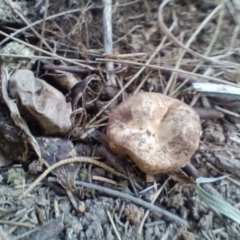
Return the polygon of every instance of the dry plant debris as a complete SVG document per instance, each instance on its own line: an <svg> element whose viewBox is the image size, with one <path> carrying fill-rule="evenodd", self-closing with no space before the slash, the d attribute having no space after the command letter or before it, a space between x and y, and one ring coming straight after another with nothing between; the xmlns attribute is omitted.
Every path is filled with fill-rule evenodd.
<svg viewBox="0 0 240 240"><path fill-rule="evenodd" d="M20 109L18 103L8 97L8 81L10 73L1 68L0 117L0 161L1 187L0 210L1 222L0 235L7 239L46 239L53 238L73 240L78 239L170 239L239 239L239 225L223 217L221 218L206 206L202 207L202 202L188 185L194 181L182 173L190 166L188 162L183 170L168 174L169 178L162 174L156 174L151 183L145 180L146 176L126 157L122 157L118 162L119 154L113 154L101 149L100 142L93 137L95 129L104 134L109 114L122 102L126 103L139 92L149 92L162 93L175 98L173 102L181 101L189 105L200 115L203 133L196 151L197 145L193 148L192 152L178 168L183 166L191 159L195 179L200 174L211 177L232 173L210 188L219 190L219 199L224 198L239 210L239 147L239 87L239 50L240 45L239 30L240 18L238 1L198 0L129 1L125 0L107 1L67 1L62 0L42 1L20 1L2 0L0 5L4 11L0 18L0 48L0 55L9 70L27 69L34 71L34 76L69 98L72 105L71 128L66 137L52 140L25 121L26 116ZM13 188L7 182L6 170L12 169L12 163L24 164L18 166L21 172L25 172L31 161L35 170L45 171L33 185L29 185L28 181ZM20 194L34 187L32 194L20 199ZM50 177L43 180L47 174L56 174L58 179L51 183ZM188 230L180 228L175 222L190 226ZM137 211L142 207L148 208L144 216ZM69 203L69 195L74 199L76 207ZM76 208L84 205L84 212L80 213ZM112 172L108 173L109 168L102 161L113 167ZM135 220L141 221L140 226L132 224ZM97 81L91 81L92 75L97 76ZM61 147L63 142L66 146L65 153ZM54 152L54 141L59 149ZM53 235L41 234L45 230ZM110 196L103 198L101 192ZM89 156L86 161L80 156ZM106 149L110 145L103 141ZM154 212L162 214L161 219ZM62 219L52 219L60 215ZM224 95L220 90L223 85ZM133 219L141 215L141 219ZM75 147L84 143L80 148ZM195 87L200 84L201 89ZM213 87L209 93L209 86ZM83 177L84 181L77 181ZM86 152L84 146L89 148Z"/></svg>

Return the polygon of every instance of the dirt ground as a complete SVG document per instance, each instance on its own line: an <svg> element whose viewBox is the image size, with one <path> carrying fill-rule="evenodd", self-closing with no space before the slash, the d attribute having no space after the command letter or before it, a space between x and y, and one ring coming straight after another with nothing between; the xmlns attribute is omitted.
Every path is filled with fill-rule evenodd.
<svg viewBox="0 0 240 240"><path fill-rule="evenodd" d="M127 171L130 181L88 163L76 164L65 169L61 173L54 171L38 184L30 194L23 198L18 197L38 177L28 171L30 166L36 169L33 165L34 154L30 153L27 161L14 161L9 165L5 162L0 168L0 239L31 239L42 240L46 239L83 240L112 240L116 239L129 240L154 239L177 240L199 240L206 239L227 240L240 239L240 229L239 224L213 211L197 194L194 188L189 184L177 181L165 174L158 175L151 181L150 177L140 171L132 161L118 159L119 163L111 163L107 158L101 158L101 161L121 172L122 167ZM238 101L239 95L234 100L223 94L211 96L200 94L191 86L192 82L209 82L203 77L187 75L183 72L173 76L167 68L183 70L217 78L239 85L239 59L240 39L239 35L240 17L235 1L229 1L222 5L220 0L206 0L202 1L184 0L172 1L163 7L166 1L128 0L115 0L112 5L113 53L121 55L115 65L118 86L108 97L107 102L127 83L142 66L131 64L133 61L144 65L162 41L161 48L149 64L165 67L165 69L146 67L120 96L116 104L125 99L139 87L144 91L165 93L181 100L194 107L213 108L225 115L221 118L215 118L206 110L207 117L202 121L202 134L199 148L192 157L191 162L204 177L219 177L229 173L228 177L211 184L229 204L239 209L240 197L239 179L240 171L231 161L239 160L240 152L239 125L240 109ZM105 64L98 58L103 58L104 49L103 32L103 1L49 0L47 16L81 8L82 10L67 14L46 21L44 39L58 55L71 59L81 59L82 63L104 70ZM188 228L152 211L147 216L142 227L140 227L147 209L120 196L116 196L81 186L69 192L63 187L73 180L90 182L151 202L159 188L163 187L154 205L161 207L188 222ZM81 140L53 138L46 147L34 126L30 126L43 150L47 149L46 158L58 158L57 153L63 151L54 146L64 146L69 153L74 149L78 156L98 156L96 148L100 146L99 141L90 136ZM46 5L46 1L19 1L22 16L31 23L43 19ZM10 11L14 17L13 24L10 16L0 21L0 41L4 40L3 32L9 34L27 25L18 15ZM54 86L51 74L42 66L51 63L62 65L60 60L45 59L41 61L38 76ZM39 47L39 40L29 28L14 37ZM171 33L187 50L184 55L184 50L170 35L164 40L166 32L158 22L159 6L163 6L162 17L168 30L172 27ZM0 122L12 125L9 113L1 98ZM77 72L77 77L82 80L89 73ZM41 35L42 24L33 27ZM30 69L37 73L37 63L33 63ZM69 199L73 197L77 203L75 207ZM203 23L203 28L195 37L194 33L201 27ZM105 132L105 127L96 127L100 132ZM88 120L95 116L95 112L88 115ZM99 177L103 177L113 181L105 182ZM143 193L138 192L155 185ZM215 12L208 21L206 20L214 10ZM200 53L206 60L193 53ZM12 39L0 46L0 50ZM63 175L65 170L69 175ZM114 227L119 234L118 238ZM53 154L48 156L49 151ZM194 36L193 41L189 41Z"/></svg>

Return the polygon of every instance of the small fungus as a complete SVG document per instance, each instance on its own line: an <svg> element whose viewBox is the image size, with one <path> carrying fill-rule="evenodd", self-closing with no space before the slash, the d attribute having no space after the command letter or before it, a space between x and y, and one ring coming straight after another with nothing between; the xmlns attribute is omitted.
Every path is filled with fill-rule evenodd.
<svg viewBox="0 0 240 240"><path fill-rule="evenodd" d="M107 127L107 133L109 145L113 152L129 157L133 160L138 167L144 172L150 174L165 173L169 173L184 167L190 160L195 151L198 149L201 132L201 127L200 118L193 108L179 100L169 97L159 93L146 92L142 92L135 95L130 96L127 100L121 103L110 115Z"/></svg>

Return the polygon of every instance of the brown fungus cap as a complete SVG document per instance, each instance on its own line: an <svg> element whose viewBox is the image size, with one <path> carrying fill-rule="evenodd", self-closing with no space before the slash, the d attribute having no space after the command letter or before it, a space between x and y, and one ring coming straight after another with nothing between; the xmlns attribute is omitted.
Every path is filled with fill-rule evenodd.
<svg viewBox="0 0 240 240"><path fill-rule="evenodd" d="M143 172L151 174L164 173L172 172L183 167L189 162L191 157L198 147L201 133L201 124L198 114L188 105L176 99L158 93L142 92L130 97L116 108L109 117L107 128L107 134L110 147L114 152L122 155L129 156Z"/></svg>

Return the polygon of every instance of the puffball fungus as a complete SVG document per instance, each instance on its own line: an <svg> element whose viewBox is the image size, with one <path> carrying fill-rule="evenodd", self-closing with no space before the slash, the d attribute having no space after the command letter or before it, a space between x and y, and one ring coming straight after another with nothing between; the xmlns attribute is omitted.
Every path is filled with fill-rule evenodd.
<svg viewBox="0 0 240 240"><path fill-rule="evenodd" d="M190 160L193 154L198 149L201 132L201 125L199 116L191 107L181 101L164 95L159 93L146 92L142 92L135 95L130 96L127 100L121 103L111 114L108 121L107 130L109 145L113 152L130 157L143 172L150 174L165 173L169 173L184 167Z"/></svg>

